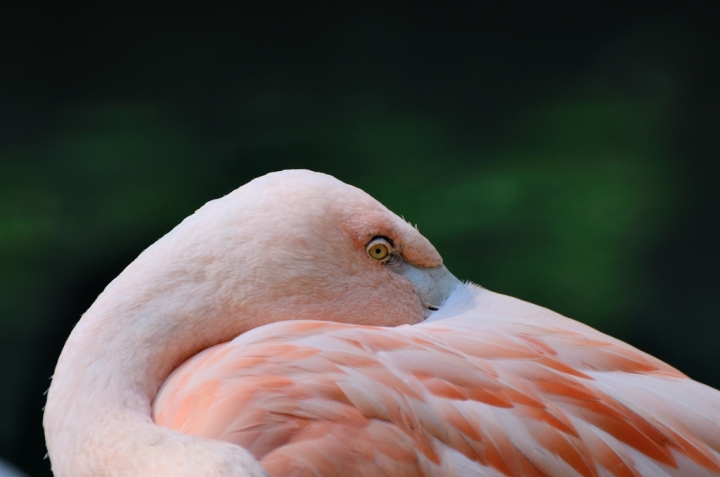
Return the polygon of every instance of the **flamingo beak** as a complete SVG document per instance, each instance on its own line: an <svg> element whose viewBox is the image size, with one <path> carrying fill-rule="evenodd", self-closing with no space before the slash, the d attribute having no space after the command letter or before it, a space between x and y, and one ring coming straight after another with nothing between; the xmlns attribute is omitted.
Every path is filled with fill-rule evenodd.
<svg viewBox="0 0 720 477"><path fill-rule="evenodd" d="M451 274L447 268L443 265L438 267L428 268L422 268L412 265L401 259L398 259L388 264L392 270L401 275L413 283L416 289L424 310L426 318L439 309L458 285L461 285L461 281Z"/></svg>

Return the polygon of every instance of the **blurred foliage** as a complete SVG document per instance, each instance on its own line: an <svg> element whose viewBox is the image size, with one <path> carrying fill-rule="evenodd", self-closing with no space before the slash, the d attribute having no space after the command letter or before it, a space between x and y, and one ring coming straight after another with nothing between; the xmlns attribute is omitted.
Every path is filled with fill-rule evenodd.
<svg viewBox="0 0 720 477"><path fill-rule="evenodd" d="M262 156L254 158L258 173L284 166L283 160L329 172L359 186L417 225L438 247L455 274L493 289L542 303L614 333L622 333L622 320L644 304L639 254L670 209L672 193L669 167L659 151L659 122L664 112L653 104L613 99L556 103L526 114L515 135L521 145L490 150L460 149L445 126L427 119L364 113L335 125L308 125L299 130L236 145L234 154L247 157L270 151L275 161ZM236 185L223 176L228 159L151 107L133 104L90 107L72 116L70 123L40 144L3 151L0 200L1 312L0 326L6 331L39 325L51 319L55 301L66 280L138 243L148 244L214 195L221 195L251 178L238 173Z"/></svg>
<svg viewBox="0 0 720 477"><path fill-rule="evenodd" d="M131 244L153 238L179 220L197 205L198 198L187 193L187 183L193 181L188 165L199 156L197 148L182 132L162 123L151 109L136 105L93 107L40 144L15 148L2 153L0 164L0 247L1 267L0 325L5 330L33 327L49 321L57 304L52 296L63 288L67 279L82 273Z"/></svg>

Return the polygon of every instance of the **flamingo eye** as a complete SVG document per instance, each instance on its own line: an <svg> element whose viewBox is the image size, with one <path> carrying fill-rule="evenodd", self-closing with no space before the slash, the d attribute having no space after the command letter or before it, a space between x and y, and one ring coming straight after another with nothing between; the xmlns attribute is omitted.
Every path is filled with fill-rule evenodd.
<svg viewBox="0 0 720 477"><path fill-rule="evenodd" d="M389 259L391 251L391 245L386 239L382 238L376 238L369 243L366 248L366 252L368 256L374 260L381 262L387 261Z"/></svg>

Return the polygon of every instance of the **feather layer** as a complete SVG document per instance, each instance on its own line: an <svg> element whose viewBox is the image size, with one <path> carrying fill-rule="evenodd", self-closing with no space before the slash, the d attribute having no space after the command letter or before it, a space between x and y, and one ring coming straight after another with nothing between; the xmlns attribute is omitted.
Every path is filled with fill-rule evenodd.
<svg viewBox="0 0 720 477"><path fill-rule="evenodd" d="M585 477L694 476L720 475L720 392L696 382L662 362L626 344L540 307L466 284L441 312L442 317L416 325L393 328L369 327L314 321L290 321L264 326L201 353L175 371L163 387L153 407L156 423L189 434L231 442L250 450L272 476L335 476L368 475L417 476L544 476L573 475Z"/></svg>

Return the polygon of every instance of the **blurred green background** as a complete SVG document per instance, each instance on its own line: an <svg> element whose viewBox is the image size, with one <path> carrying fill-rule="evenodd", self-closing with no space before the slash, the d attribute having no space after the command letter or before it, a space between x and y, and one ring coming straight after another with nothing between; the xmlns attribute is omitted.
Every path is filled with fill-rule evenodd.
<svg viewBox="0 0 720 477"><path fill-rule="evenodd" d="M72 326L106 284L141 251L208 200L221 196L257 176L288 167L324 171L363 189L417 226L437 247L456 276L543 305L597 327L662 358L701 382L720 388L719 317L720 117L717 19L709 3L544 2L534 5L514 3L425 3L412 6L343 2L288 6L266 2L238 4L126 3L9 2L0 7L0 432L0 456L35 476L49 475L41 426L41 410L56 358Z"/></svg>

